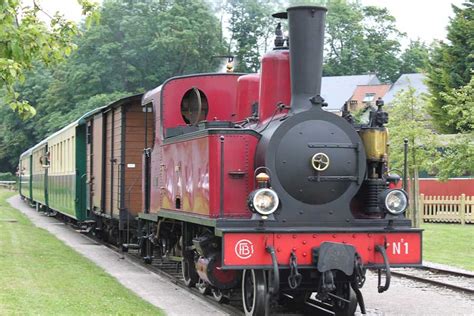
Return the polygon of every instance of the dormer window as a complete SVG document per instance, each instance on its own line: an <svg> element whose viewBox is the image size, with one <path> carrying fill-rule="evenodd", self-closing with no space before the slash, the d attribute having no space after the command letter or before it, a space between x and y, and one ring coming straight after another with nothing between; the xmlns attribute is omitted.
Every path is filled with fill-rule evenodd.
<svg viewBox="0 0 474 316"><path fill-rule="evenodd" d="M377 94L373 93L366 93L364 98L363 101L364 102L373 102L375 98L375 95Z"/></svg>

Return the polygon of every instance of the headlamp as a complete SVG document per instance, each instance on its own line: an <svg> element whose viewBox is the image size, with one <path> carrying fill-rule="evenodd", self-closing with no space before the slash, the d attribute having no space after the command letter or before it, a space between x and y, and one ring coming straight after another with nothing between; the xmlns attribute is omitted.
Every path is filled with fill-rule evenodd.
<svg viewBox="0 0 474 316"><path fill-rule="evenodd" d="M407 194L404 190L396 189L387 190L382 193L379 198L379 204L380 208L384 209L389 213L393 215L399 215L405 212L408 206L408 198Z"/></svg>
<svg viewBox="0 0 474 316"><path fill-rule="evenodd" d="M261 215L266 216L271 214L275 212L279 205L279 200L276 192L271 189L267 188L260 188L250 193L248 200L248 205L250 209L254 212L258 213Z"/></svg>

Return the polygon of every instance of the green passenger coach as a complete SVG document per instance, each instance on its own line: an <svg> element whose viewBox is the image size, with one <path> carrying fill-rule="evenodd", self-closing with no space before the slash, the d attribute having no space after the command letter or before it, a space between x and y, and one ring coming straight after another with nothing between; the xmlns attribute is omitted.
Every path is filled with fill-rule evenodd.
<svg viewBox="0 0 474 316"><path fill-rule="evenodd" d="M87 220L88 216L85 203L86 199L86 132L84 123L77 120L47 138L22 154L19 161L20 195L34 203L39 207L44 206L79 221Z"/></svg>
<svg viewBox="0 0 474 316"><path fill-rule="evenodd" d="M45 164L46 163L47 145L46 141L43 141L38 144L32 148L31 157L31 181L32 193L34 200L38 203L42 205L47 205L47 182L46 180L48 168Z"/></svg>
<svg viewBox="0 0 474 316"><path fill-rule="evenodd" d="M21 154L19 162L18 170L19 184L19 191L21 196L29 200L32 200L31 172L32 168L31 163L32 165L31 151L33 150L29 149Z"/></svg>
<svg viewBox="0 0 474 316"><path fill-rule="evenodd" d="M85 129L84 125L80 125L77 120L46 139L48 150L48 185L47 189L48 197L48 202L47 206L53 210L60 212L79 221L87 219L87 215L85 211L85 148Z"/></svg>

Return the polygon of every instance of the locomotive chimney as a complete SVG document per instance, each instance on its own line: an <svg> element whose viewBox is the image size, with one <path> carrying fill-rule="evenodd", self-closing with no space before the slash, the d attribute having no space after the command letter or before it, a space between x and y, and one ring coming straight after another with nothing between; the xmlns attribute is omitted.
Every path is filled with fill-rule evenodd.
<svg viewBox="0 0 474 316"><path fill-rule="evenodd" d="M321 90L322 64L323 60L324 34L326 8L315 6L296 6L287 8L289 24L289 40L291 85L291 112L295 113L307 110L313 106L323 106L323 101L320 96Z"/></svg>

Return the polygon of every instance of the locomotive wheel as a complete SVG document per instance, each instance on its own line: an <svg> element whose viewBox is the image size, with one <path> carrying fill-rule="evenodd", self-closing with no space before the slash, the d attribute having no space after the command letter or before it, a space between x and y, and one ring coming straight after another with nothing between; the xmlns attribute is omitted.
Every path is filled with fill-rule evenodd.
<svg viewBox="0 0 474 316"><path fill-rule="evenodd" d="M196 271L194 266L190 260L185 258L182 262L181 267L184 284L188 287L192 287L195 286L199 279L199 278Z"/></svg>
<svg viewBox="0 0 474 316"><path fill-rule="evenodd" d="M228 295L224 294L223 291L217 288L212 288L212 295L215 301L216 301L219 303L225 303L229 301L229 299Z"/></svg>
<svg viewBox="0 0 474 316"><path fill-rule="evenodd" d="M267 306L267 296L268 288L266 283L265 272L262 270L244 270L242 277L242 298L244 311L246 316L256 316L265 315L265 311Z"/></svg>
<svg viewBox="0 0 474 316"><path fill-rule="evenodd" d="M356 295L354 291L351 287L349 283L347 283L343 285L342 293L343 298L349 300L349 303L339 300L335 301L333 306L333 310L335 314L335 316L353 316L357 308L357 299Z"/></svg>
<svg viewBox="0 0 474 316"><path fill-rule="evenodd" d="M198 290L202 295L206 295L210 293L210 289L208 285L201 279L198 279L200 280L196 283L196 287Z"/></svg>

